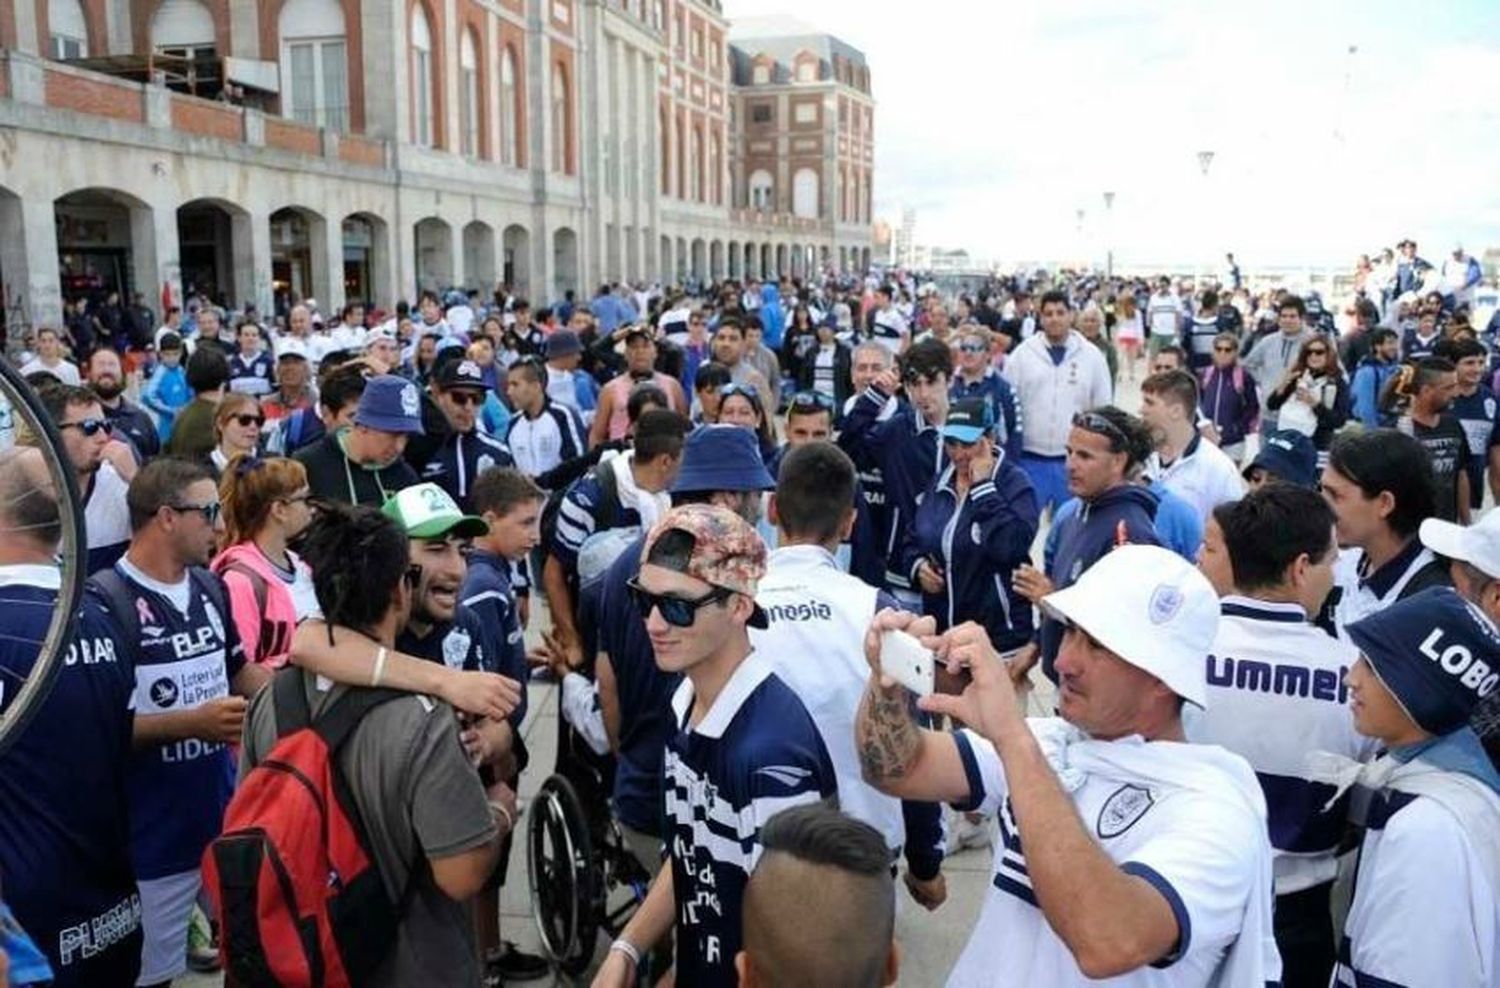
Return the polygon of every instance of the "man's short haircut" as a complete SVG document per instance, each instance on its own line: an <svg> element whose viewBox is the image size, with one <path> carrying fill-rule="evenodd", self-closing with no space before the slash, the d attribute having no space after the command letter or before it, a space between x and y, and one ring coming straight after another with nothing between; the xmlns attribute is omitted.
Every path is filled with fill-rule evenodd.
<svg viewBox="0 0 1500 988"><path fill-rule="evenodd" d="M40 450L32 447L17 446L0 454L0 517L3 521L3 528L14 537L53 550L60 543L62 532L58 495L49 476Z"/></svg>
<svg viewBox="0 0 1500 988"><path fill-rule="evenodd" d="M1234 346L1236 354L1238 353L1239 339L1238 335L1231 331L1224 331L1217 334L1214 339L1215 346L1226 344Z"/></svg>
<svg viewBox="0 0 1500 988"><path fill-rule="evenodd" d="M1366 498L1375 498L1383 491L1389 491L1396 502L1386 522L1398 536L1408 537L1414 534L1423 520L1436 514L1436 498L1430 455L1418 439L1391 428L1381 428L1337 433L1329 450L1329 467L1360 489Z"/></svg>
<svg viewBox="0 0 1500 988"><path fill-rule="evenodd" d="M519 374L524 378L537 385L545 384L544 366L539 360L521 359L512 364L508 370L508 374Z"/></svg>
<svg viewBox="0 0 1500 988"><path fill-rule="evenodd" d="M720 363L714 362L703 363L698 369L694 381L694 391L700 393L715 390L731 382L731 374L729 368Z"/></svg>
<svg viewBox="0 0 1500 988"><path fill-rule="evenodd" d="M658 409L670 409L670 402L665 393L659 386L649 381L634 385L628 396L626 408L628 421L633 423L638 421L647 405L651 405Z"/></svg>
<svg viewBox="0 0 1500 988"><path fill-rule="evenodd" d="M1301 297L1294 294L1288 293L1281 298L1276 307L1278 315L1283 311L1287 309L1294 309L1300 317L1305 317L1306 313L1306 307L1305 303Z"/></svg>
<svg viewBox="0 0 1500 988"><path fill-rule="evenodd" d="M1459 336L1441 341L1435 346L1433 356L1444 359L1456 365L1462 360L1477 357L1488 358L1488 350L1476 339L1466 336Z"/></svg>
<svg viewBox="0 0 1500 988"><path fill-rule="evenodd" d="M669 409L652 409L642 414L636 423L633 442L636 460L642 463L650 462L665 454L674 459L681 456L685 437L691 426L685 417Z"/></svg>
<svg viewBox="0 0 1500 988"><path fill-rule="evenodd" d="M827 405L814 403L811 407L804 405L791 404L786 411L786 419L788 427L794 418L825 417L831 430L834 420L833 408Z"/></svg>
<svg viewBox="0 0 1500 988"><path fill-rule="evenodd" d="M940 375L951 379L953 367L951 350L947 344L935 339L927 339L912 345L900 359L901 370L903 379L916 375L926 379L932 379Z"/></svg>
<svg viewBox="0 0 1500 988"><path fill-rule="evenodd" d="M319 402L328 412L336 414L347 406L358 402L366 387L368 369L362 364L344 364L336 367L334 371L325 377L319 392Z"/></svg>
<svg viewBox="0 0 1500 988"><path fill-rule="evenodd" d="M764 332L764 326L762 321L758 315L754 313L748 313L740 319L742 331L747 334L752 330Z"/></svg>
<svg viewBox="0 0 1500 988"><path fill-rule="evenodd" d="M1153 394L1164 400L1176 402L1190 420L1195 417L1198 400L1198 385L1193 376L1185 370L1175 369L1151 374L1141 384L1141 394Z"/></svg>
<svg viewBox="0 0 1500 988"><path fill-rule="evenodd" d="M1038 304L1038 311L1042 310L1049 304L1060 304L1067 310L1071 310L1072 306L1071 301L1065 292L1058 290L1050 290L1041 294Z"/></svg>
<svg viewBox="0 0 1500 988"><path fill-rule="evenodd" d="M732 329L743 338L745 332L745 328L740 319L735 317L724 317L720 322L714 334L716 336L725 329Z"/></svg>
<svg viewBox="0 0 1500 988"><path fill-rule="evenodd" d="M1186 366L1188 362L1186 352L1183 347L1177 344L1168 344L1159 348L1156 356L1170 356L1174 358L1180 368Z"/></svg>
<svg viewBox="0 0 1500 988"><path fill-rule="evenodd" d="M543 501L547 495L535 482L515 467L492 466L480 473L470 493L471 502L476 513L493 512L498 516L503 517L518 506L526 503Z"/></svg>
<svg viewBox="0 0 1500 988"><path fill-rule="evenodd" d="M888 849L879 831L820 802L786 810L770 818L761 830L762 856L747 885L743 901L744 948L759 983L774 985L815 985L819 988L874 988L884 983L894 933L895 889Z"/></svg>
<svg viewBox="0 0 1500 988"><path fill-rule="evenodd" d="M851 354L852 361L857 361L860 352L876 352L880 357L882 366L887 368L891 366L891 353L884 345L873 340L866 340L855 346Z"/></svg>
<svg viewBox="0 0 1500 988"><path fill-rule="evenodd" d="M1212 289L1208 289L1203 292L1201 298L1201 304L1204 309L1217 310L1220 304L1220 298L1218 292Z"/></svg>
<svg viewBox="0 0 1500 988"><path fill-rule="evenodd" d="M327 623L364 631L376 626L389 610L409 564L408 537L398 524L373 507L326 502L304 533L301 554L312 569L316 599Z"/></svg>
<svg viewBox="0 0 1500 988"><path fill-rule="evenodd" d="M780 526L791 536L823 543L838 537L848 513L855 509L856 473L851 458L831 442L817 441L789 449L782 459L775 494L775 503Z"/></svg>
<svg viewBox="0 0 1500 988"><path fill-rule="evenodd" d="M1127 475L1136 467L1144 463L1154 451L1154 442L1150 429L1142 419L1112 405L1105 405L1091 409L1090 413L1099 415L1112 424L1124 439L1123 448L1115 450L1126 455L1126 470ZM1112 442L1112 447L1120 445Z"/></svg>
<svg viewBox="0 0 1500 988"><path fill-rule="evenodd" d="M1388 341L1394 341L1399 339L1399 335L1395 330L1388 327L1383 327L1374 331L1371 337L1372 348L1377 347Z"/></svg>
<svg viewBox="0 0 1500 988"><path fill-rule="evenodd" d="M1413 393L1419 393L1422 389L1437 383L1439 378L1457 372L1454 363L1450 360L1435 356L1422 359L1416 363L1416 377L1414 382Z"/></svg>
<svg viewBox="0 0 1500 988"><path fill-rule="evenodd" d="M188 486L203 480L213 480L213 475L206 462L163 455L146 463L131 481L127 490L126 498L132 532L138 532L154 518L161 508L180 504L183 493Z"/></svg>
<svg viewBox="0 0 1500 988"><path fill-rule="evenodd" d="M1262 486L1236 501L1222 503L1214 508L1213 516L1222 531L1237 589L1247 593L1276 587L1282 584L1288 566L1304 553L1312 561L1323 560L1333 547L1334 514L1321 494L1311 489L1279 481Z"/></svg>
<svg viewBox="0 0 1500 988"><path fill-rule="evenodd" d="M97 394L89 387L59 383L35 389L47 414L54 424L59 425L63 422L69 408L74 406L99 404L100 400Z"/></svg>
<svg viewBox="0 0 1500 988"><path fill-rule="evenodd" d="M185 370L186 382L196 395L214 391L226 385L230 378L229 364L227 359L218 347L211 345L204 345L196 348L188 359Z"/></svg>

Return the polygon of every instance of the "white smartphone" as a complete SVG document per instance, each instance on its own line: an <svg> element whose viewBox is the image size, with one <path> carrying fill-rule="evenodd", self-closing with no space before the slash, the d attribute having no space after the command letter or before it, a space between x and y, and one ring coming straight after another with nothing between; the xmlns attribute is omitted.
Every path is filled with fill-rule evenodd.
<svg viewBox="0 0 1500 988"><path fill-rule="evenodd" d="M935 688L935 658L933 653L922 645L914 636L899 630L888 630L883 633L881 644L881 666L883 673L917 696L926 696L932 694Z"/></svg>

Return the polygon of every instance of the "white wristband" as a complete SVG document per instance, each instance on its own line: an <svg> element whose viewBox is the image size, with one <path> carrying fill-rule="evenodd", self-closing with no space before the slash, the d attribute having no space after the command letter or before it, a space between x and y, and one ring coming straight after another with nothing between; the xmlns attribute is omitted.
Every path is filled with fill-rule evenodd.
<svg viewBox="0 0 1500 988"><path fill-rule="evenodd" d="M372 675L370 685L373 689L379 687L382 680L387 656L388 653L386 647L380 646L377 651Z"/></svg>
<svg viewBox="0 0 1500 988"><path fill-rule="evenodd" d="M489 807L503 818L505 822L507 835L514 831L514 820L512 815L508 809L498 801L490 800L488 803Z"/></svg>
<svg viewBox="0 0 1500 988"><path fill-rule="evenodd" d="M641 962L641 956L638 948L627 940L622 937L613 941L609 947L609 951L614 952L620 952L629 958L633 965L638 967Z"/></svg>

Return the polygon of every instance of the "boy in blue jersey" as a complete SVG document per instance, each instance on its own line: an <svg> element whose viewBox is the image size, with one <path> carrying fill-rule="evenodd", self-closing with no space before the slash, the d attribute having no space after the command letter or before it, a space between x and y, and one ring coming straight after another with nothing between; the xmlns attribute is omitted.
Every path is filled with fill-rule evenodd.
<svg viewBox="0 0 1500 988"><path fill-rule="evenodd" d="M185 969L189 917L201 887L200 856L218 834L235 777L228 745L239 741L248 701L269 676L264 668L246 662L220 579L204 568L216 549L220 504L208 466L167 456L145 465L126 493L133 534L129 549L111 570L93 576L91 585L105 596L105 613L116 637L127 644L127 659L134 670L134 757L129 776L131 849L141 900L144 941L139 985L167 984Z"/></svg>
<svg viewBox="0 0 1500 988"><path fill-rule="evenodd" d="M21 925L47 957L56 985L81 988L126 988L135 984L141 958L140 903L131 866L125 782L130 760L132 682L125 645L104 620L98 599L86 599L53 687L28 725L0 757L0 881ZM7 607L0 640L0 712L15 698L12 684L29 675L52 617L61 580L55 561L60 534L58 505L38 449L26 448L0 456L0 590Z"/></svg>
<svg viewBox="0 0 1500 988"><path fill-rule="evenodd" d="M1460 338L1445 341L1438 347L1437 354L1451 361L1457 370L1457 391L1449 409L1461 426L1468 444L1467 472L1471 510L1477 514L1483 504L1486 474L1492 490L1500 490L1500 404L1491 388L1482 382L1489 355L1482 344L1472 339Z"/></svg>
<svg viewBox="0 0 1500 988"><path fill-rule="evenodd" d="M738 984L734 959L742 943L741 906L746 883L761 854L760 831L768 819L780 810L833 797L838 789L829 754L802 702L751 649L747 628L766 626L766 617L753 598L766 566L765 545L747 522L726 508L688 504L669 511L646 537L640 573L631 588L660 668L685 675L672 701L678 732L669 740L664 765L664 808L671 865L660 872L644 902L611 948L595 985L631 985L641 954L676 925L676 980L697 987Z"/></svg>

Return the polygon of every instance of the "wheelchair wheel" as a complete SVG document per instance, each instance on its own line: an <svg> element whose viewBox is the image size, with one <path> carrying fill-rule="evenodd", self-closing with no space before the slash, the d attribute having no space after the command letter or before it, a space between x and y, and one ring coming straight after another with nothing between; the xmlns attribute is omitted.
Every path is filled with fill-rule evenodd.
<svg viewBox="0 0 1500 988"><path fill-rule="evenodd" d="M546 955L563 972L571 977L581 974L591 963L596 945L600 910L600 887L589 821L573 784L560 775L552 775L543 784L528 811L527 856L533 915Z"/></svg>
<svg viewBox="0 0 1500 988"><path fill-rule="evenodd" d="M50 521L43 516L0 534L8 537L23 528L51 532L56 542L57 593L54 599L46 604L1 592L0 646L0 754L17 738L44 703L61 667L75 628L86 575L86 543L83 522L83 509L75 474L60 433L36 393L14 369L0 361L0 450L16 445L34 448L44 479L31 480L17 500L48 484L57 508ZM7 461L6 470L22 468L17 461Z"/></svg>

